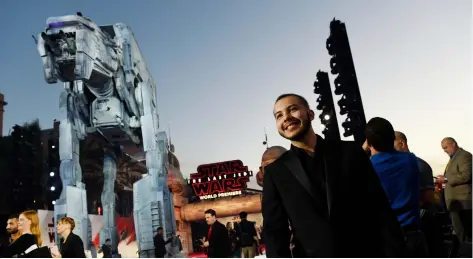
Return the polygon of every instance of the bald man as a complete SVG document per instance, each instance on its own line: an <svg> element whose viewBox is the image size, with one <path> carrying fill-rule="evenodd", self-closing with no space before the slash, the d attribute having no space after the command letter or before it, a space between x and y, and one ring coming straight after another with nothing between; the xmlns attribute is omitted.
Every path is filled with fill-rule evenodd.
<svg viewBox="0 0 473 259"><path fill-rule="evenodd" d="M272 163L284 153L288 150L287 149L281 146L274 146L270 147L263 153L261 165L258 172L256 177L257 179L257 183L262 187L263 187L264 167Z"/></svg>
<svg viewBox="0 0 473 259"><path fill-rule="evenodd" d="M445 194L446 205L451 217L454 230L461 244L465 241L465 237L471 238L472 230L472 198L471 194L472 190L472 154L469 152L459 147L454 138L446 137L441 142L441 146L444 151L450 158L444 173L446 179Z"/></svg>
<svg viewBox="0 0 473 259"><path fill-rule="evenodd" d="M420 173L420 177L419 181L420 187L420 207L421 209L420 230L424 233L426 242L428 249L428 257L432 257L436 258L447 257L444 249L443 240L444 236L442 226L435 218L434 213L442 210L434 201L434 193L435 189L434 184L432 169L429 164L417 156L418 165ZM406 135L400 131L396 131L394 145L395 149L400 152L410 152Z"/></svg>
<svg viewBox="0 0 473 259"><path fill-rule="evenodd" d="M433 174L432 169L429 164L422 159L417 156L420 173L420 189L421 193L420 198L421 207L425 205L429 205L433 201L434 193L434 185ZM409 147L407 142L407 138L405 134L399 131L395 131L395 137L394 146L397 151L402 152L410 152Z"/></svg>
<svg viewBox="0 0 473 259"><path fill-rule="evenodd" d="M287 151L287 149L281 146L273 146L269 148L263 153L262 160L262 166L263 168L276 160L280 156Z"/></svg>

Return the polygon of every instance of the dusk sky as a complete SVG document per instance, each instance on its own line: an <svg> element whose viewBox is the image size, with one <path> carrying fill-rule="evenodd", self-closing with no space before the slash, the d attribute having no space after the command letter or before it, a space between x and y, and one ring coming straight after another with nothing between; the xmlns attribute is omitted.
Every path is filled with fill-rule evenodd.
<svg viewBox="0 0 473 259"><path fill-rule="evenodd" d="M448 159L440 147L440 141L447 136L453 137L468 151L472 151L471 92L471 21L472 5L470 0L440 1L373 1L258 0L222 1L216 0L186 1L141 1L117 0L103 1L3 0L0 4L0 26L3 37L0 43L0 68L2 79L0 89L7 102L3 131L6 136L13 125L39 118L42 128L51 128L54 119L59 119L58 99L63 84L49 85L44 80L41 61L31 35L37 35L43 30L47 17L71 14L80 11L99 25L123 22L131 27L157 86L159 112L163 129L171 122L171 135L184 176L194 172L199 164L239 159L256 172L265 148L262 143L266 126L270 145L289 147L289 142L278 135L272 113L275 98L282 93L292 92L304 95L315 109L317 96L313 92L313 82L319 69L329 71L329 56L325 47L330 21L335 17L346 23L367 120L376 116L387 118L396 129L406 133L411 151L428 162L434 170L434 175L441 174ZM312 125L320 133L320 122L317 115ZM253 178L250 187L255 187L257 182ZM338 116L340 123L346 118Z"/></svg>

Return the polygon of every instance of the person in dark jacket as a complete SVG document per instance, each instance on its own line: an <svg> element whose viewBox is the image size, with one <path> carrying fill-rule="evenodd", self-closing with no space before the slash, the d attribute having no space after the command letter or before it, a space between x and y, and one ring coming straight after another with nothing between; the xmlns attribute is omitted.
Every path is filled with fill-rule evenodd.
<svg viewBox="0 0 473 259"><path fill-rule="evenodd" d="M75 227L75 222L72 218L68 217L63 217L65 218L60 219L57 225L57 231L61 238L58 252L56 249L51 249L51 254L53 258L85 258L85 255L83 242L80 237L71 232Z"/></svg>
<svg viewBox="0 0 473 259"><path fill-rule="evenodd" d="M13 243L13 242L21 236L21 232L18 229L18 220L19 216L18 214L14 214L10 216L9 216L6 229L8 234L9 234L8 243L9 244Z"/></svg>
<svg viewBox="0 0 473 259"><path fill-rule="evenodd" d="M39 218L37 212L33 210L23 211L19 216L18 223L18 230L23 234L7 247L3 253L1 257L13 258L11 257L39 258L51 257L48 247L41 247L42 243L41 234L39 226Z"/></svg>
<svg viewBox="0 0 473 259"><path fill-rule="evenodd" d="M98 251L100 254L101 252L103 253L103 257L101 258L112 258L112 254L111 241L110 239L106 239L106 242L101 247Z"/></svg>
<svg viewBox="0 0 473 259"><path fill-rule="evenodd" d="M157 233L154 238L153 243L154 241L155 250L155 254L156 258L164 258L164 257L166 254L166 250L165 246L172 241L172 238L171 238L166 241L164 239L164 230L162 227L158 227L157 232Z"/></svg>
<svg viewBox="0 0 473 259"><path fill-rule="evenodd" d="M205 211L205 219L210 228L207 233L207 237L202 238L202 247L207 248L207 256L210 258L228 258L230 255L230 243L229 239L228 232L225 226L216 219L216 212L210 208L209 210Z"/></svg>
<svg viewBox="0 0 473 259"><path fill-rule="evenodd" d="M2 257L7 258L20 257L21 254L22 256L23 257L28 257L23 254L28 254L31 246L32 247L37 244L37 240L35 236L29 233L24 233L26 234L23 234L16 240L7 247L4 251L2 255Z"/></svg>
<svg viewBox="0 0 473 259"><path fill-rule="evenodd" d="M353 142L325 139L315 133L310 122L316 118L306 99L297 94L283 94L276 99L273 112L279 134L292 142L291 148L264 169L262 204L263 226L265 233L266 257L326 257L405 257L405 244L404 235L372 164L359 144ZM289 221L293 230L294 250L290 250L291 234L289 227ZM355 192L351 191L354 183L363 183ZM359 238L362 232L364 238Z"/></svg>
<svg viewBox="0 0 473 259"><path fill-rule="evenodd" d="M241 226L241 244L243 256L246 258L254 258L256 255L256 244L258 241L257 235L254 223L247 220L247 213L242 211L239 215L241 219L240 228Z"/></svg>
<svg viewBox="0 0 473 259"><path fill-rule="evenodd" d="M419 160L413 153L407 152L400 152L395 149L395 132L391 123L386 119L379 117L374 117L367 122L365 130L366 142L371 154L370 159L379 178L393 210L396 214L399 222L404 231L406 238L406 245L408 253L408 257L425 257L428 253L424 234L420 230L420 179L421 181L420 173Z"/></svg>
<svg viewBox="0 0 473 259"><path fill-rule="evenodd" d="M238 225L234 224L237 226L233 227L231 222L227 222L227 223L226 227L228 232L230 243L231 249L230 253L231 253L230 257L233 258L241 258L242 253L241 252L240 239L241 233L237 232L237 230L233 228L238 227Z"/></svg>

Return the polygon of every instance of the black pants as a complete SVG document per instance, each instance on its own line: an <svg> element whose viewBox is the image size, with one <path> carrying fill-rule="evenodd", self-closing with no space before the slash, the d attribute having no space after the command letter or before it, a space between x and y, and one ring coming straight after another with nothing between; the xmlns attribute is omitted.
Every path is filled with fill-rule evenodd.
<svg viewBox="0 0 473 259"><path fill-rule="evenodd" d="M452 225L454 229L456 235L460 243L464 243L464 241L466 241L465 237L471 238L472 236L472 210L464 210L456 212L451 210L450 214L452 221Z"/></svg>
<svg viewBox="0 0 473 259"><path fill-rule="evenodd" d="M464 236L468 238L472 238L472 210L464 210L459 212L460 219L463 225L464 229Z"/></svg>
<svg viewBox="0 0 473 259"><path fill-rule="evenodd" d="M424 234L426 241L428 249L428 257L435 258L444 258L448 257L448 250L444 244L444 230L443 226L445 221L448 220L448 214L442 213L435 213L431 210L427 209L421 218L420 223L420 229Z"/></svg>
<svg viewBox="0 0 473 259"><path fill-rule="evenodd" d="M412 224L403 227L403 231L406 239L406 250L408 258L423 258L428 257L428 251L427 244L424 233L419 230L418 224Z"/></svg>

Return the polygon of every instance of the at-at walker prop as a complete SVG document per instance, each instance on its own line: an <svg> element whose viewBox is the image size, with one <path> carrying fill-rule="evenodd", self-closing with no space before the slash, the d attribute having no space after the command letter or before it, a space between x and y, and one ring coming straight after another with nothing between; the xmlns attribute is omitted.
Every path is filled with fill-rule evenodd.
<svg viewBox="0 0 473 259"><path fill-rule="evenodd" d="M60 122L59 152L61 161L60 172L63 188L60 198L56 201L54 211L55 222L66 215L77 221L74 232L82 238L84 244L88 244L91 237L88 225L87 203L85 186L82 182L82 174L79 162L79 141L86 138L88 134L96 132L103 136L111 146L104 148L104 183L102 198L104 226L100 233L100 244L104 244L106 239L112 239L112 249L117 249L118 237L115 225L115 200L114 189L117 155L121 154L120 147L132 144L143 148L148 175L134 184L134 217L139 253L140 257L154 257L154 249L153 238L159 225L165 230L165 239L175 235L176 227L172 194L167 185L167 168L168 142L165 132L158 132L159 127L157 107L156 88L135 40L133 33L126 25L121 23L105 26L98 26L79 12L74 15L48 18L46 30L40 34L37 44L39 53L42 59L45 78L50 85L62 81L65 87L60 97L60 108L64 116ZM172 256L178 253L177 243L172 241L168 250Z"/></svg>

